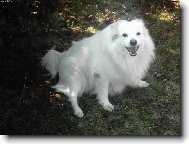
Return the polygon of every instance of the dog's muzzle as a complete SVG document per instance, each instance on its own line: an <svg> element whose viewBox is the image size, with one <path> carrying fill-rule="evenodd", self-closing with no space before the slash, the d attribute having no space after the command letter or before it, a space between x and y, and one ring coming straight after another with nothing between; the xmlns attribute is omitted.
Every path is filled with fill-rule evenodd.
<svg viewBox="0 0 189 144"><path fill-rule="evenodd" d="M125 47L128 51L131 56L136 56L137 54L137 50L139 49L140 45L137 46Z"/></svg>

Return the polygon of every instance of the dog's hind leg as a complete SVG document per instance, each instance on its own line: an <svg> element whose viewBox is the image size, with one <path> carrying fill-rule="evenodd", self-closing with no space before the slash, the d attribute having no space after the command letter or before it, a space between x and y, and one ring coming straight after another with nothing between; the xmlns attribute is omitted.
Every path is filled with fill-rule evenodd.
<svg viewBox="0 0 189 144"><path fill-rule="evenodd" d="M65 81L67 81L67 83L60 85L62 84L57 84L57 85L53 87L56 88L56 91L64 93L67 97L68 95L69 100L71 103L74 113L74 115L78 116L79 117L83 117L83 115L84 115L82 110L81 109L78 104L78 96L82 89L81 90L82 86L82 82L80 80L79 74L73 74L75 75L71 75L73 76Z"/></svg>
<svg viewBox="0 0 189 144"><path fill-rule="evenodd" d="M72 107L74 111L74 115L78 116L79 117L83 117L83 115L84 115L82 110L81 109L78 104L78 96L80 92L81 94L83 84L81 80L81 76L80 78L79 74L75 74L77 75L73 75L71 81L69 89L70 87L70 91L68 95L69 97L69 99L71 103Z"/></svg>
<svg viewBox="0 0 189 144"><path fill-rule="evenodd" d="M78 116L79 117L83 117L83 115L84 115L82 110L81 109L78 104L77 97L78 96L74 94L70 97L69 98L69 99L71 103L72 107L74 111L74 115Z"/></svg>
<svg viewBox="0 0 189 144"><path fill-rule="evenodd" d="M110 112L114 110L114 106L110 103L108 97L109 83L104 80L101 79L103 78L99 78L96 82L96 89L97 97L99 104L101 104L105 110L110 111Z"/></svg>

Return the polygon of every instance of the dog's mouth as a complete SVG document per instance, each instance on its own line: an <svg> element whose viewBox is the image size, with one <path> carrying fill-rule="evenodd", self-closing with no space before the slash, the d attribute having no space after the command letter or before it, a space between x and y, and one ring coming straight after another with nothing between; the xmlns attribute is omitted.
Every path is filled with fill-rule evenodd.
<svg viewBox="0 0 189 144"><path fill-rule="evenodd" d="M135 47L133 46L129 47L125 47L128 51L131 57L132 56L136 56L137 54L137 50L139 49L140 45L136 46Z"/></svg>

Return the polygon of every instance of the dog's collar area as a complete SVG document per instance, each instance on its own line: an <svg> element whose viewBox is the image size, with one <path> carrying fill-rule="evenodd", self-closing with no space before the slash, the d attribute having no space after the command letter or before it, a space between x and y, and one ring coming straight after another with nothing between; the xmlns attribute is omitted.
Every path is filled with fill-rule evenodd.
<svg viewBox="0 0 189 144"><path fill-rule="evenodd" d="M131 57L132 56L136 56L137 54L137 50L139 49L140 45L139 45L135 47L131 46L133 47L125 47L128 51Z"/></svg>

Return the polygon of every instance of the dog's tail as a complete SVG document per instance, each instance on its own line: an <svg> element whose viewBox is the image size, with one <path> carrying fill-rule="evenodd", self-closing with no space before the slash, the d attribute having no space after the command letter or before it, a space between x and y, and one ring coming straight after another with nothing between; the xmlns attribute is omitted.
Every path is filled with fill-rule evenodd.
<svg viewBox="0 0 189 144"><path fill-rule="evenodd" d="M63 53L58 52L54 50L55 46L53 46L51 50L48 51L44 57L43 57L41 62L42 66L46 67L46 69L50 72L51 76L51 78L54 78L58 72L59 68L59 65L61 57L63 54Z"/></svg>

